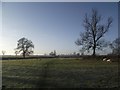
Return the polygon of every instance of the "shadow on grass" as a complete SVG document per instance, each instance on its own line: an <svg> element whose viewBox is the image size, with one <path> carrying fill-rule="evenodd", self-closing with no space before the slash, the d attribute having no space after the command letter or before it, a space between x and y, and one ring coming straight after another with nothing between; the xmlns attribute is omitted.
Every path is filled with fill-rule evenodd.
<svg viewBox="0 0 120 90"><path fill-rule="evenodd" d="M44 88L53 87L53 86L50 85L46 82L48 82L47 78L49 77L50 69L49 71L50 67L50 66L53 62L54 61L50 61L46 62L46 63L42 65L42 75L41 76L42 78L37 81L36 87L40 88ZM55 85L54 87L55 88Z"/></svg>
<svg viewBox="0 0 120 90"><path fill-rule="evenodd" d="M23 87L27 85L29 86L27 87L31 86L29 87L40 88L44 88L51 87L47 82L47 78L50 76L48 76L50 72L49 73L49 68L51 67L49 67L51 63L54 63L50 61L48 63L47 61L44 65L43 63L41 70L43 71L40 72L38 71L39 74L37 74L38 78L37 79L35 78L36 79L32 78L22 78L22 76L14 76L16 75L12 76L4 76L2 77L4 82L3 83L6 81L11 84L9 85L11 86L8 86L4 84L2 87L5 88L10 88L8 87L12 88L10 87L14 88L18 87L19 85L19 87L23 86ZM12 85L12 83L16 84L17 85ZM35 74L37 73L34 73L35 77L36 75Z"/></svg>

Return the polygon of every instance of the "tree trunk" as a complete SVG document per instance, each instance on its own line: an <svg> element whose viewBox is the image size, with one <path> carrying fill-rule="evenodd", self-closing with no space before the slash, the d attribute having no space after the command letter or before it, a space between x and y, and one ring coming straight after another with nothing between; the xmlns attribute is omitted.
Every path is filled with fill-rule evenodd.
<svg viewBox="0 0 120 90"><path fill-rule="evenodd" d="M95 38L96 34L95 36L93 31L93 37L94 41L93 52L93 56L97 55L96 54L96 42Z"/></svg>
<svg viewBox="0 0 120 90"><path fill-rule="evenodd" d="M91 55L95 56L96 54L96 45L94 45L93 50L93 54Z"/></svg>
<svg viewBox="0 0 120 90"><path fill-rule="evenodd" d="M95 50L96 52L96 43L94 38L94 43L93 50L93 54L91 55L95 56L96 54Z"/></svg>
<svg viewBox="0 0 120 90"><path fill-rule="evenodd" d="M23 58L25 58L25 52L23 52Z"/></svg>
<svg viewBox="0 0 120 90"><path fill-rule="evenodd" d="M95 56L96 55L95 48L93 48L93 54L91 55Z"/></svg>

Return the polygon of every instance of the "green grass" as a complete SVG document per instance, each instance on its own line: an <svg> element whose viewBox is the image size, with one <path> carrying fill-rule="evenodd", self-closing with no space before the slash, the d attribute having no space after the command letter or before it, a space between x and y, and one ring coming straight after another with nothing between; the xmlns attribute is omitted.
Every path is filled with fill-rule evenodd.
<svg viewBox="0 0 120 90"><path fill-rule="evenodd" d="M3 85L7 88L111 88L118 87L118 64L117 62L113 62L109 63L108 62L104 62L101 60L88 60L76 59L66 58L68 59L60 58L52 58L48 59L38 59L20 60L3 60L2 63L3 82L2 80Z"/></svg>

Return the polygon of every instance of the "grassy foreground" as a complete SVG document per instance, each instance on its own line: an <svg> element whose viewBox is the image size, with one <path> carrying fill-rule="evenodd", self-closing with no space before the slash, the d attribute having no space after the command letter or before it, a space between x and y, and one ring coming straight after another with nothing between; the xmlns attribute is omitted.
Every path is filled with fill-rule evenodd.
<svg viewBox="0 0 120 90"><path fill-rule="evenodd" d="M118 87L118 64L117 62L113 62L109 63L108 62L104 62L101 60L85 60L81 59L59 58L51 58L47 59L37 59L19 60L3 60L2 63L2 69L3 77L2 75L3 80L2 82L4 87L9 88L111 88Z"/></svg>

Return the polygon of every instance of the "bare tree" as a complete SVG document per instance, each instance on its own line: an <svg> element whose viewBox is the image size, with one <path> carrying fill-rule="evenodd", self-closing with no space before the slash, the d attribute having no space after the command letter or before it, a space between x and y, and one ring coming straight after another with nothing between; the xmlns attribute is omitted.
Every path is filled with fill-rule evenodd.
<svg viewBox="0 0 120 90"><path fill-rule="evenodd" d="M26 55L29 55L33 53L33 50L34 46L31 40L27 40L29 39L22 37L24 38L19 39L18 42L16 50L18 50L19 54L20 53L20 51L24 58L25 58Z"/></svg>
<svg viewBox="0 0 120 90"><path fill-rule="evenodd" d="M96 9L92 9L92 13L89 17L86 13L83 21L83 25L85 29L85 32L81 33L80 36L82 38L78 38L76 42L75 41L76 45L81 46L82 46L83 51L86 51L87 49L88 53L91 49L93 52L93 54L91 55L95 56L96 54L96 49L100 50L98 49L102 50L102 48L107 46L107 42L103 39L101 38L104 37L105 33L108 32L109 29L111 25L113 20L111 19L113 18L109 17L106 24L101 24L101 21L102 19L100 15L98 15L98 11Z"/></svg>
<svg viewBox="0 0 120 90"><path fill-rule="evenodd" d="M2 51L2 54L5 55L6 51Z"/></svg>

